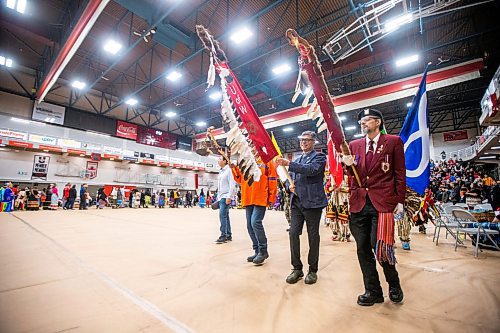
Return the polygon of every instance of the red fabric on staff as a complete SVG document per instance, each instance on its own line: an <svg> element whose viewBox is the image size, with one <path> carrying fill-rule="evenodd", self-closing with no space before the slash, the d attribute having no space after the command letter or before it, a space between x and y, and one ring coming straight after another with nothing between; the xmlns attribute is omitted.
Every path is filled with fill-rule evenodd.
<svg viewBox="0 0 500 333"><path fill-rule="evenodd" d="M338 157L337 153L334 147L333 142L331 138L330 132L328 132L328 142L327 146L328 150L328 164L330 175L335 184L337 188L342 184L344 174L343 173L343 169Z"/></svg>
<svg viewBox="0 0 500 333"><path fill-rule="evenodd" d="M260 120L256 112L236 78L226 63L219 63L215 65L217 72L220 72L221 68L225 68L229 71L232 81L227 79L227 92L244 125L248 133L248 135L254 144L263 162L267 163L279 154L273 144L271 139Z"/></svg>
<svg viewBox="0 0 500 333"><path fill-rule="evenodd" d="M317 100L325 122L327 125L327 129L331 132L331 136L334 142L337 151L341 151L340 145L345 141L343 130L338 117L334 110L334 106L330 94L322 89L321 79L322 81L322 73L316 73L315 68L313 63L308 63L301 66L307 71L308 78L311 83L314 94Z"/></svg>

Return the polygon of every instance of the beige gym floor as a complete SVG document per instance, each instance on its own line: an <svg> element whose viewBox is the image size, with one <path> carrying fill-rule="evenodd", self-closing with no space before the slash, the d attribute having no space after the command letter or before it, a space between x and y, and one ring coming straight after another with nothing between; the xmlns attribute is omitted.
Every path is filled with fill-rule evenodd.
<svg viewBox="0 0 500 333"><path fill-rule="evenodd" d="M294 285L285 284L285 278L290 272L288 236L283 212L267 211L264 222L268 238L270 257L263 266L257 267L245 260L252 252L243 210L230 210L234 241L217 246L214 241L219 235L218 213L206 208L97 210L93 208L86 211L49 211L0 213L0 332L307 332L498 332L500 325L500 253L485 250L476 260L470 245L455 252L449 238L436 247L432 241L432 227L428 227L428 236L412 232L412 251L403 251L397 241L398 268L405 296L404 304L394 305L386 298L385 303L364 308L356 304L357 295L363 292L361 273L356 258L355 244L330 241L331 230L321 225L320 267L317 285L305 285L303 279ZM305 230L302 239L302 257L307 271L307 238ZM384 281L383 287L386 294L387 286Z"/></svg>

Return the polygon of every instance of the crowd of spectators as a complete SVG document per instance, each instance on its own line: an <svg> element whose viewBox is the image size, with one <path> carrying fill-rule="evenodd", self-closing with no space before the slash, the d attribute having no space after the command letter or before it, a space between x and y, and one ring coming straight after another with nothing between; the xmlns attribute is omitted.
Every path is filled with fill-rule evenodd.
<svg viewBox="0 0 500 333"><path fill-rule="evenodd" d="M485 166L464 162L460 159L456 160L450 158L449 160L435 161L431 160L431 171L430 184L429 188L435 199L440 202L465 203L472 208L477 204L486 203L490 203L495 211L500 208L500 187L496 180L492 177L492 172L488 170Z"/></svg>

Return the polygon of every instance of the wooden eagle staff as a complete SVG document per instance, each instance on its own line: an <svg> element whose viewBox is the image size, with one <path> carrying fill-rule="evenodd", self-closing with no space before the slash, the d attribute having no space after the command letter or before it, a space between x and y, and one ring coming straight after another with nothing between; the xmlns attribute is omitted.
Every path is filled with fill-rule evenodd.
<svg viewBox="0 0 500 333"><path fill-rule="evenodd" d="M319 112L314 112L314 106L320 110L329 133L337 151L341 151L345 155L351 155L349 147L346 141L340 120L334 109L334 105L322 72L320 63L313 46L306 40L298 35L294 29L289 29L285 32L290 45L294 46L300 54L299 61L300 70L306 70L307 78L310 83L315 99L310 109L315 115L320 116ZM353 163L351 167L358 184L361 188L361 181ZM318 124L323 121L321 119ZM309 96L306 96L307 100Z"/></svg>

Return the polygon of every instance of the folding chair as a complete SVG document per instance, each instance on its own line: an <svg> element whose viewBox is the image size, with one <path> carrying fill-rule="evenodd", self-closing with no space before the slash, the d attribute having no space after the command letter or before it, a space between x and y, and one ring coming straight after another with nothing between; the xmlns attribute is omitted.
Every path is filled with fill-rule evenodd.
<svg viewBox="0 0 500 333"><path fill-rule="evenodd" d="M459 234L462 232L466 235L472 236L476 236L474 256L477 258L478 254L478 250L482 250L479 246L480 244L485 247L495 248L500 251L500 248L492 238L491 235L498 235L500 231L494 230L486 229L476 220L472 214L467 211L456 209L452 210L452 214L455 218L459 226L457 230L455 246L455 252L458 245ZM485 243L481 243L481 236L485 235L488 240L490 240L493 245L490 245Z"/></svg>
<svg viewBox="0 0 500 333"><path fill-rule="evenodd" d="M452 214L452 210L457 209L464 210L459 206L454 205L450 206L447 206L443 208L438 208L440 215L437 219L434 232L433 241L435 241L437 247L439 240L440 232L441 228L445 227L446 231L445 238L447 238L448 233L454 237L456 236L453 230L459 227L459 225ZM463 246L463 242L459 239L455 240Z"/></svg>

